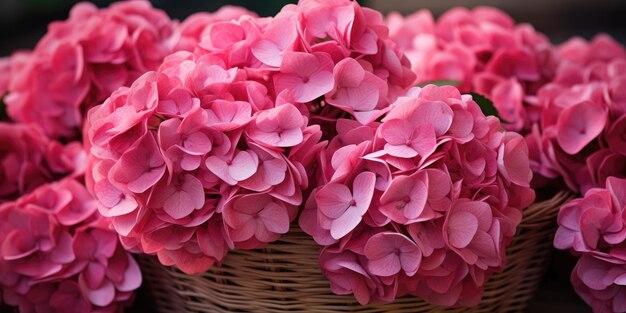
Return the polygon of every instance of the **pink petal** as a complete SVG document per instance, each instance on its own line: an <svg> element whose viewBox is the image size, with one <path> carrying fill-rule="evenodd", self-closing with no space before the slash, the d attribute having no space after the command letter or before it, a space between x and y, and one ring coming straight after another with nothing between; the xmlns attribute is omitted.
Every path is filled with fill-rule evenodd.
<svg viewBox="0 0 626 313"><path fill-rule="evenodd" d="M121 283L117 284L116 285L117 290L124 292L136 290L141 286L142 282L142 277L140 269L138 265L134 259L130 254L127 254L128 261L128 265L126 269L124 274L124 278Z"/></svg>
<svg viewBox="0 0 626 313"><path fill-rule="evenodd" d="M265 64L271 66L275 67L279 67L283 59L283 52L277 44L272 41L268 40L262 40L253 45L252 52L256 58Z"/></svg>
<svg viewBox="0 0 626 313"><path fill-rule="evenodd" d="M211 155L205 160L205 164L208 169L214 174L227 184L234 185L238 182L230 176L229 171L229 166L227 162L221 158L216 156Z"/></svg>
<svg viewBox="0 0 626 313"><path fill-rule="evenodd" d="M412 158L418 155L418 152L413 148L407 145L394 145L387 143L386 143L384 147L384 151L388 153L389 155L401 158Z"/></svg>
<svg viewBox="0 0 626 313"><path fill-rule="evenodd" d="M436 143L437 139L435 135L435 131L432 125L428 124L423 125L418 125L413 132L413 137L411 141L411 146L423 159L433 153L436 147Z"/></svg>
<svg viewBox="0 0 626 313"><path fill-rule="evenodd" d="M24 229L17 229L7 234L6 233L1 249L1 255L2 259L7 260L16 260L24 257L36 251L38 249L36 239L32 233Z"/></svg>
<svg viewBox="0 0 626 313"><path fill-rule="evenodd" d="M450 244L454 247L459 248L463 248L467 246L472 240L477 231L478 227L478 221L475 216L468 212L457 212L451 215L448 220L448 232Z"/></svg>
<svg viewBox="0 0 626 313"><path fill-rule="evenodd" d="M123 193L119 190L109 183L107 179L103 179L94 185L94 191L97 198L105 208L100 208L100 213L107 217L118 216L130 213L136 209L138 205L134 198Z"/></svg>
<svg viewBox="0 0 626 313"><path fill-rule="evenodd" d="M83 281L79 281L81 288L86 294L90 302L95 305L99 306L104 307L112 303L114 299L115 295L115 288L113 284L108 280L104 280L102 285L95 289L91 289L85 286Z"/></svg>
<svg viewBox="0 0 626 313"><path fill-rule="evenodd" d="M237 181L242 181L250 177L257 171L258 163L258 157L254 152L250 151L239 151L232 160L232 164L228 167L228 175Z"/></svg>
<svg viewBox="0 0 626 313"><path fill-rule="evenodd" d="M317 192L316 196L316 200L319 211L326 216L330 218L337 218L343 214L350 206L350 202L353 198L350 189L345 185L336 183L332 183L326 185Z"/></svg>
<svg viewBox="0 0 626 313"><path fill-rule="evenodd" d="M371 260L368 263L368 270L374 275L386 277L387 276L391 276L397 274L401 269L401 263L397 254L390 253L385 256L379 259Z"/></svg>
<svg viewBox="0 0 626 313"><path fill-rule="evenodd" d="M201 182L195 177L189 174L185 174L182 180L171 195L167 198L163 204L164 211L174 219L179 219L188 216L192 212L203 207L205 199L204 189Z"/></svg>
<svg viewBox="0 0 626 313"><path fill-rule="evenodd" d="M450 107L446 103L439 101L430 101L426 102L421 102L412 114L412 121L415 126L428 124L433 126L437 136L441 136L448 131L452 123L453 117L453 113Z"/></svg>
<svg viewBox="0 0 626 313"><path fill-rule="evenodd" d="M273 202L271 202L260 212L259 216L265 225L266 229L274 233L281 234L287 233L289 229L290 220L286 209Z"/></svg>
<svg viewBox="0 0 626 313"><path fill-rule="evenodd" d="M363 214L366 212L370 205L374 192L376 180L376 175L371 172L363 172L355 177L353 184L353 198L356 202L356 205L360 213Z"/></svg>
<svg viewBox="0 0 626 313"><path fill-rule="evenodd" d="M335 239L340 239L349 233L361 222L364 211L363 213L353 207L350 207L340 216L332 221L330 230L331 236Z"/></svg>
<svg viewBox="0 0 626 313"><path fill-rule="evenodd" d="M95 262L90 262L86 268L83 273L85 282L89 289L95 289L102 284L103 280L105 276L105 269L102 264Z"/></svg>
<svg viewBox="0 0 626 313"><path fill-rule="evenodd" d="M557 124L557 141L564 151L572 155L579 152L589 143L601 133L606 124L608 116L607 110L600 104L594 102L586 101L567 108L562 112Z"/></svg>
<svg viewBox="0 0 626 313"><path fill-rule="evenodd" d="M336 78L336 85L344 87L355 87L359 86L365 77L365 71L361 65L355 59L351 58L346 58L337 63L333 71Z"/></svg>
<svg viewBox="0 0 626 313"><path fill-rule="evenodd" d="M523 137L517 136L516 138L508 142L505 147L502 158L502 162L498 162L501 167L512 182L520 186L528 187L531 179L532 179L532 172L530 169L530 162L528 156L528 148Z"/></svg>
<svg viewBox="0 0 626 313"><path fill-rule="evenodd" d="M215 100L212 104L210 110L206 110L207 114L207 122L209 126L217 130L224 131L229 131L243 126L249 122L252 113L252 109L250 103L242 101L233 101Z"/></svg>
<svg viewBox="0 0 626 313"><path fill-rule="evenodd" d="M386 121L381 125L380 129L380 133L383 138L388 143L392 145L406 145L409 141L413 132L413 128L409 122L403 119L392 119Z"/></svg>
<svg viewBox="0 0 626 313"><path fill-rule="evenodd" d="M270 185L277 185L285 179L285 174L287 170L287 165L285 161L281 159L272 159L270 160L264 161L262 166L264 170L264 174L263 177L265 182Z"/></svg>

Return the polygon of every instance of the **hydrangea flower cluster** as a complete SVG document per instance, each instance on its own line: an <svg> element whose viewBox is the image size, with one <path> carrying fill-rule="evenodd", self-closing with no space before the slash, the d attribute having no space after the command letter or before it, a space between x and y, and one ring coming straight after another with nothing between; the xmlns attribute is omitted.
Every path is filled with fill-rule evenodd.
<svg viewBox="0 0 626 313"><path fill-rule="evenodd" d="M100 213L110 219L128 248L136 247L144 253L157 254L163 264L176 266L187 273L199 273L222 261L229 248L256 248L274 240L289 230L290 222L295 219L302 200L302 191L308 184L306 169L321 146L318 142L321 136L319 126L307 126L308 120L296 104L271 98L265 86L247 78L245 72L236 68L226 69L212 63L210 56L197 57L187 52L180 52L167 58L159 71L145 74L128 88L119 89L101 105L90 111L88 133L92 156L88 173L91 188L99 201Z"/></svg>
<svg viewBox="0 0 626 313"><path fill-rule="evenodd" d="M524 134L530 131L531 126L539 120L540 106L536 99L537 89L552 77L554 69L552 50L552 45L544 35L535 31L531 25L525 24L516 25L512 18L497 9L489 7L480 7L469 9L457 7L446 12L435 22L429 10L421 10L405 18L396 13L392 13L386 18L390 29L390 37L396 41L411 62L413 71L417 74L418 83L446 80L459 81L458 87L464 92L472 91L486 96L493 101L503 119L511 123L503 125L506 129L520 131Z"/></svg>
<svg viewBox="0 0 626 313"><path fill-rule="evenodd" d="M298 5L287 5L276 17L260 19L243 13L239 19L218 22L204 28L189 21L189 34L201 32L201 39L193 53L181 52L169 56L158 71L144 75L130 87L118 90L103 104L90 112L88 132L92 157L89 173L93 191L100 202L100 212L111 219L127 247L158 255L162 264L173 265L188 273L198 273L221 261L229 249L260 247L287 232L291 221L295 219L318 153L326 143L318 143L322 136L321 127L333 129L338 115L353 114L360 123L367 124L383 114L392 100L412 84L415 76L410 71L407 60L402 57L386 37L387 30L379 13L347 0L333 1L302 0ZM323 132L329 139L334 134Z"/></svg>
<svg viewBox="0 0 626 313"><path fill-rule="evenodd" d="M572 200L561 208L558 218L559 227L554 240L555 247L562 249L570 249L578 254L582 255L572 273L571 280L574 287L583 300L589 304L595 312L626 312L626 254L623 246L626 241L626 222L624 218L626 211L626 179L610 177L606 181L606 188L593 188L586 192L585 197Z"/></svg>
<svg viewBox="0 0 626 313"><path fill-rule="evenodd" d="M391 102L413 85L415 76L410 69L408 60L398 51L396 44L387 37L388 31L379 12L359 6L358 2L346 0L302 0L296 5L287 5L273 18L256 19L245 15L240 19L213 24L199 43L195 54L211 56L217 62L223 63L226 68L237 67L245 70L249 77L263 82L274 96L286 99L293 103L307 104L312 122L321 125L326 138L333 138L336 118L351 113L361 124L367 124L383 114Z"/></svg>
<svg viewBox="0 0 626 313"><path fill-rule="evenodd" d="M506 246L510 243L522 216L522 210L534 201L535 195L529 184L532 174L529 168L528 150L523 137L513 132L505 132L496 117L485 117L470 95L462 95L456 87L428 85L422 89L415 88L392 104L382 121L362 125L351 119L340 119L337 123L337 134L323 154L318 187L312 192L299 219L299 226L324 247L320 255L320 265L323 273L330 281L332 291L338 294L353 294L360 303L389 301L406 294L412 294L438 305L450 306L454 305L469 306L477 304L481 297L484 284L491 274L503 266Z"/></svg>
<svg viewBox="0 0 626 313"><path fill-rule="evenodd" d="M120 87L128 84L147 71L157 68L165 56L171 53L178 40L178 33L174 24L164 12L153 8L148 1L129 1L116 3L105 9L99 9L91 3L80 3L73 7L68 20L50 23L48 32L39 42L33 51L16 53L11 59L10 64L11 79L8 85L9 94L5 98L9 115L13 120L23 123L35 123L41 126L46 134L52 138L63 138L76 139L80 136L83 114L92 106L99 103ZM0 78L0 92L4 84Z"/></svg>
<svg viewBox="0 0 626 313"><path fill-rule="evenodd" d="M593 187L603 187L607 176L626 177L626 97L622 94L626 84L626 49L606 35L599 35L589 42L576 38L561 45L558 50L560 61L553 81L541 88L538 93L538 99L542 106L540 123L527 137L531 158L531 168L545 179L554 179L562 176L570 190L583 194Z"/></svg>
<svg viewBox="0 0 626 313"><path fill-rule="evenodd" d="M0 204L13 200L33 190L40 185L57 180L62 177L82 175L84 169L85 153L80 142L73 142L64 145L57 141L49 140L41 130L34 125L24 124L11 124L0 121Z"/></svg>
<svg viewBox="0 0 626 313"><path fill-rule="evenodd" d="M74 179L68 178L55 183L47 184L16 200L0 205L0 233L4 234L0 240L0 288L5 303L17 306L21 312L120 312L133 296L133 292L141 283L141 273L136 262L122 247L115 232L109 229L108 222L98 216L96 203L83 185Z"/></svg>

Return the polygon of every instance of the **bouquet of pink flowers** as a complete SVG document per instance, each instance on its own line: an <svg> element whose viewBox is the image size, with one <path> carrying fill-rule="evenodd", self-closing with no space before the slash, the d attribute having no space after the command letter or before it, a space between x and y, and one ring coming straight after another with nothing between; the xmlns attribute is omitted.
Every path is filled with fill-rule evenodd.
<svg viewBox="0 0 626 313"><path fill-rule="evenodd" d="M179 23L145 1L119 2L101 10L89 3L76 4L66 21L53 22L33 51L21 51L0 60L0 95L7 108L0 125L0 234L0 289L4 302L27 312L119 312L130 303L143 278L130 252L156 255L162 264L193 275L221 265L230 249L261 249L298 226L322 246L318 262L335 295L353 294L360 303L389 302L408 294L442 306L474 306L480 301L486 281L506 263L505 251L513 239L525 208L535 200L534 188L562 179L570 190L586 195L562 207L554 246L583 254L571 278L574 286L595 311L626 311L626 259L621 251L626 234L623 219L626 161L626 98L619 92L626 84L626 49L604 34L589 42L575 38L557 47L528 24L518 24L496 8L452 9L436 20L424 9L406 18L394 13L387 16L349 0L301 0L263 19L242 8L227 6L214 13L196 13Z"/></svg>
<svg viewBox="0 0 626 313"><path fill-rule="evenodd" d="M535 172L548 179L553 179L560 176L571 190L582 194L594 187L603 187L607 176L626 177L626 99L621 92L626 83L626 49L605 35L599 35L589 42L578 39L572 39L559 47L558 52L560 61L553 81L543 86L538 92L538 99L543 105L540 122L527 137L532 159L531 166Z"/></svg>
<svg viewBox="0 0 626 313"><path fill-rule="evenodd" d="M248 15L210 25L193 52L179 52L167 57L158 71L145 74L129 87L118 90L102 104L90 112L87 130L92 153L88 173L91 187L100 204L100 212L111 219L127 248L157 255L163 264L176 266L187 273L202 273L215 263L221 263L229 248L251 249L264 246L289 230L290 223L296 218L320 151L325 145L320 139L334 136L325 129L334 129L334 121L345 112L353 114L360 123L366 124L378 118L415 79L406 62L387 39L381 14L348 1L303 1L297 5L286 6L276 17L261 19Z"/></svg>
<svg viewBox="0 0 626 313"><path fill-rule="evenodd" d="M97 212L98 203L86 189L83 177L87 159L84 145L80 141L84 117L87 110L100 102L121 86L127 85L148 70L158 68L165 56L184 47L198 36L197 32L220 20L248 13L244 10L235 9L200 15L180 26L163 12L154 8L146 1L114 3L110 8L99 9L88 3L77 4L72 10L68 20L50 24L49 30L32 52L16 52L9 58L0 58L0 96L4 96L9 121L0 122L0 233L6 236L0 240L0 289L4 303L17 306L21 312L121 312L132 300L134 291L142 282L138 265L121 244L110 220Z"/></svg>
<svg viewBox="0 0 626 313"><path fill-rule="evenodd" d="M532 175L528 165L528 151L523 138L515 133L503 131L497 118L485 117L471 96L463 95L456 88L431 86L415 89L397 100L380 122L362 125L347 119L337 121L338 134L330 143L321 166L321 185L314 190L300 218L300 226L324 247L320 256L321 271L327 276L335 293L352 294L363 304L373 301L393 301L396 297L409 293L439 305L476 305L481 298L483 285L492 273L503 265L505 250L521 220L521 211L534 201L534 191L528 186Z"/></svg>
<svg viewBox="0 0 626 313"><path fill-rule="evenodd" d="M0 239L0 285L4 300L7 304L19 306L20 312L120 312L133 296L133 291L141 285L141 272L133 257L122 248L115 233L109 229L108 221L98 215L95 201L82 184L70 178L43 186L12 202L7 202L0 206L0 232L5 235Z"/></svg>
<svg viewBox="0 0 626 313"><path fill-rule="evenodd" d="M595 312L626 312L626 254L624 250L624 243L626 239L626 223L624 216L626 209L626 179L610 177L606 181L606 188L593 188L586 192L584 198L575 199L562 207L558 217L559 227L554 240L555 247L562 249L570 249L581 255L571 277L572 282L579 295L592 307Z"/></svg>
<svg viewBox="0 0 626 313"><path fill-rule="evenodd" d="M552 78L554 69L554 58L552 45L543 34L536 32L532 26L527 24L516 25L512 18L497 9L489 7L478 7L471 10L463 8L454 8L446 12L435 22L430 11L422 10L404 18L395 12L387 17L391 38L397 41L411 61L412 69L417 75L417 81L422 83L434 81L449 80L465 92L473 91L490 98L504 120L509 122L503 126L507 129L518 131L525 135L534 123L538 122L541 104L536 99L537 89Z"/></svg>

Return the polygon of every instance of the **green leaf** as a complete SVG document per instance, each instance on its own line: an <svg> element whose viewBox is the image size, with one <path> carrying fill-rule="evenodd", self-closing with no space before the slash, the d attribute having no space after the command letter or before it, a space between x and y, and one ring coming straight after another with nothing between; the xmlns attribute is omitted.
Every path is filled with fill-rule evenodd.
<svg viewBox="0 0 626 313"><path fill-rule="evenodd" d="M480 94L472 92L468 93L468 94L472 96L473 100L478 104L481 110L485 116L493 116L497 117L500 121L501 123L505 124L509 124L511 123L501 118L497 109L491 100Z"/></svg>
<svg viewBox="0 0 626 313"><path fill-rule="evenodd" d="M440 86L456 86L462 83L460 81L452 80L437 80L435 81L429 81L421 83L416 86L420 87L424 87L431 84L433 85Z"/></svg>

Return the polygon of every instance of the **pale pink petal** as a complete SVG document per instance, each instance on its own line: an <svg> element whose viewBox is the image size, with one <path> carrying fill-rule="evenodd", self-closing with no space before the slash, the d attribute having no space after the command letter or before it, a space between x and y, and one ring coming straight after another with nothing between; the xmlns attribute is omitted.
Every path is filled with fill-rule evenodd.
<svg viewBox="0 0 626 313"><path fill-rule="evenodd" d="M602 105L586 101L563 110L557 124L557 139L559 144L566 153L575 154L579 152L602 132L606 124L608 116L608 112Z"/></svg>
<svg viewBox="0 0 626 313"><path fill-rule="evenodd" d="M323 187L317 192L316 197L317 206L321 213L330 218L337 218L343 214L351 206L350 201L353 199L352 194L349 188L342 184L332 183Z"/></svg>
<svg viewBox="0 0 626 313"><path fill-rule="evenodd" d="M458 213L451 215L448 221L448 228L449 240L451 245L457 248L462 248L466 247L470 243L477 231L478 227L478 222L475 216L468 212L456 212Z"/></svg>

